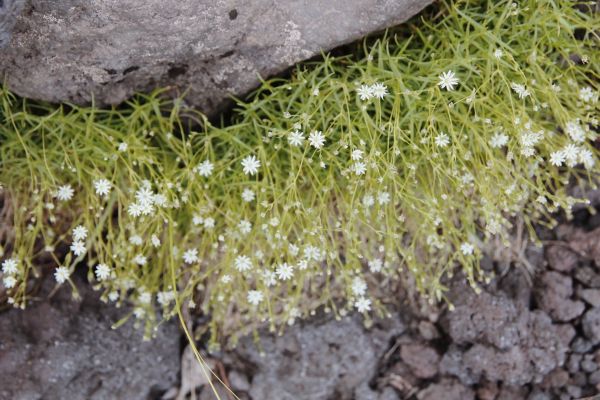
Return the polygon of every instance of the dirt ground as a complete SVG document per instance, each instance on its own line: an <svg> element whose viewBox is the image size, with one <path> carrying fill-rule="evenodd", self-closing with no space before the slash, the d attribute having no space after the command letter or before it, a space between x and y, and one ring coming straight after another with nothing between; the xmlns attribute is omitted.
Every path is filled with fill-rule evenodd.
<svg viewBox="0 0 600 400"><path fill-rule="evenodd" d="M583 209L576 212L574 220L551 231L539 231L545 245L541 250L530 245L522 250L523 264L498 263L489 258L483 261L482 268L495 271L497 277L477 296L459 275L450 283L449 297L456 307L450 312L445 305L432 307L402 291L397 292L399 303L393 318L377 322L367 330L357 314L336 320L325 314L289 327L281 337L262 332L259 346L250 338L244 339L234 351L209 355L217 372L241 399L380 400L412 399L463 400L577 399L594 397L600 389L600 217ZM82 302L74 303L69 296L59 293L49 300L42 293L27 311L11 310L0 314L0 398L20 400L89 399L120 399L161 400L191 398L189 391L203 381L191 364L176 322L163 325L155 341L144 342L130 323L114 331L109 327L124 311L102 304L79 276L77 283L84 297ZM214 395L206 385L195 387L193 398L214 399ZM221 399L232 398L220 387Z"/></svg>

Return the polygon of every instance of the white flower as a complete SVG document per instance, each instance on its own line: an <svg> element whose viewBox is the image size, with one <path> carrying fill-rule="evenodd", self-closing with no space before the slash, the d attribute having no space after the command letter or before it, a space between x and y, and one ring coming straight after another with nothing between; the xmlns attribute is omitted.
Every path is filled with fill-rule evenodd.
<svg viewBox="0 0 600 400"><path fill-rule="evenodd" d="M109 192L112 186L111 182L106 179L98 179L93 182L95 189L96 194L97 194L102 197L107 195Z"/></svg>
<svg viewBox="0 0 600 400"><path fill-rule="evenodd" d="M361 297L355 302L355 306L359 312L366 312L371 310L371 300L363 297Z"/></svg>
<svg viewBox="0 0 600 400"><path fill-rule="evenodd" d="M151 237L151 242L154 247L159 247L161 243L160 238L159 240L158 236L153 234Z"/></svg>
<svg viewBox="0 0 600 400"><path fill-rule="evenodd" d="M147 264L147 257L141 254L139 254L134 257L133 262L138 265L143 266Z"/></svg>
<svg viewBox="0 0 600 400"><path fill-rule="evenodd" d="M276 270L277 277L281 280L288 280L293 277L293 268L292 266L287 264L288 263L284 263L279 266Z"/></svg>
<svg viewBox="0 0 600 400"><path fill-rule="evenodd" d="M113 302L117 301L119 298L119 293L116 291L111 291L108 295L108 299Z"/></svg>
<svg viewBox="0 0 600 400"><path fill-rule="evenodd" d="M368 264L370 271L375 273L381 271L383 267L383 262L381 259L377 258L368 262Z"/></svg>
<svg viewBox="0 0 600 400"><path fill-rule="evenodd" d="M245 220L241 220L238 225L238 227L239 231L243 234L249 234L252 228L252 224L249 221Z"/></svg>
<svg viewBox="0 0 600 400"><path fill-rule="evenodd" d="M254 155L250 155L243 159L241 163L243 167L243 172L248 175L254 175L258 172L258 168L260 168L261 164L260 160L257 159Z"/></svg>
<svg viewBox="0 0 600 400"><path fill-rule="evenodd" d="M304 258L307 260L320 261L322 257L320 249L316 247L311 245L307 245L304 250Z"/></svg>
<svg viewBox="0 0 600 400"><path fill-rule="evenodd" d="M109 278L111 274L111 270L109 266L103 263L96 265L95 272L96 277L100 282Z"/></svg>
<svg viewBox="0 0 600 400"><path fill-rule="evenodd" d="M503 55L503 51L500 49L496 49L493 54L496 59L500 59Z"/></svg>
<svg viewBox="0 0 600 400"><path fill-rule="evenodd" d="M142 244L143 242L143 238L138 235L134 235L129 238L129 242L134 245L138 245L138 246Z"/></svg>
<svg viewBox="0 0 600 400"><path fill-rule="evenodd" d="M5 276L3 279L3 284L5 287L6 288L12 288L16 285L17 281L14 276L10 275L12 276Z"/></svg>
<svg viewBox="0 0 600 400"><path fill-rule="evenodd" d="M362 202L364 207L367 208L368 208L374 205L375 204L375 200L373 196L369 194L367 194L363 196Z"/></svg>
<svg viewBox="0 0 600 400"><path fill-rule="evenodd" d="M14 258L10 258L3 261L2 266L2 272L5 274L16 274L18 270L18 260Z"/></svg>
<svg viewBox="0 0 600 400"><path fill-rule="evenodd" d="M215 225L215 221L212 217L208 217L204 219L203 224L206 229L209 229L214 227Z"/></svg>
<svg viewBox="0 0 600 400"><path fill-rule="evenodd" d="M565 156L563 152L561 151L556 151L550 154L550 163L555 166L560 167L565 161Z"/></svg>
<svg viewBox="0 0 600 400"><path fill-rule="evenodd" d="M142 206L137 203L133 203L128 206L128 214L133 217L138 217L142 214L142 210L143 210Z"/></svg>
<svg viewBox="0 0 600 400"><path fill-rule="evenodd" d="M277 276L275 272L267 270L264 270L262 274L263 281L265 285L269 287L272 286L276 285L277 281Z"/></svg>
<svg viewBox="0 0 600 400"><path fill-rule="evenodd" d="M167 306L170 303L175 299L175 293L172 291L162 291L157 294L157 302L163 306Z"/></svg>
<svg viewBox="0 0 600 400"><path fill-rule="evenodd" d="M579 92L579 97L582 101L587 102L596 102L597 100L597 95L593 92L592 88L588 86L589 87L581 88Z"/></svg>
<svg viewBox="0 0 600 400"><path fill-rule="evenodd" d="M389 203L391 198L390 194L387 192L380 192L377 197L378 202L380 205L384 205Z"/></svg>
<svg viewBox="0 0 600 400"><path fill-rule="evenodd" d="M586 133L585 131L577 120L572 120L574 121L569 121L566 125L565 129L567 133L573 141L578 142L584 142L586 138Z"/></svg>
<svg viewBox="0 0 600 400"><path fill-rule="evenodd" d="M364 162L360 161L354 164L353 169L356 175L364 175L366 172L366 165Z"/></svg>
<svg viewBox="0 0 600 400"><path fill-rule="evenodd" d="M371 90L372 96L378 98L378 99L382 99L388 94L387 89L387 88L384 84L380 83L376 83L371 86Z"/></svg>
<svg viewBox="0 0 600 400"><path fill-rule="evenodd" d="M183 257L184 262L188 264L192 264L198 261L199 260L198 255L198 250L194 248L192 249L188 249L188 250L184 252Z"/></svg>
<svg viewBox="0 0 600 400"><path fill-rule="evenodd" d="M82 241L87 238L88 231L86 228L81 225L75 227L72 232L73 239L76 241Z"/></svg>
<svg viewBox="0 0 600 400"><path fill-rule="evenodd" d="M243 191L241 196L244 201L247 202L252 202L255 198L255 194L251 189L245 188Z"/></svg>
<svg viewBox="0 0 600 400"><path fill-rule="evenodd" d="M455 86L459 83L459 79L456 77L454 72L450 70L450 71L445 72L440 75L439 78L438 86L440 86L440 88L445 89L450 91L454 90L454 86Z"/></svg>
<svg viewBox="0 0 600 400"><path fill-rule="evenodd" d="M58 187L57 191L55 195L56 198L61 201L67 201L71 199L73 197L74 191L71 185L69 184Z"/></svg>
<svg viewBox="0 0 600 400"><path fill-rule="evenodd" d="M231 275L227 274L226 274L221 277L221 282L225 283L226 284L231 282L232 280L232 279Z"/></svg>
<svg viewBox="0 0 600 400"><path fill-rule="evenodd" d="M508 142L509 137L505 134L501 133L497 133L491 138L490 143L490 145L494 148L499 148L505 146Z"/></svg>
<svg viewBox="0 0 600 400"><path fill-rule="evenodd" d="M474 247L471 243L465 242L461 244L460 249L463 255L468 256L468 255L472 255L474 252Z"/></svg>
<svg viewBox="0 0 600 400"><path fill-rule="evenodd" d="M576 145L572 144L567 144L562 150L566 163L568 167L573 167L577 164L579 157L579 149Z"/></svg>
<svg viewBox="0 0 600 400"><path fill-rule="evenodd" d="M289 144L293 146L301 146L304 140L304 134L298 130L296 130L289 134L288 140Z"/></svg>
<svg viewBox="0 0 600 400"><path fill-rule="evenodd" d="M585 169L590 169L594 166L595 162L595 160L593 154L589 149L581 148L579 154L579 158L580 162L584 164Z"/></svg>
<svg viewBox="0 0 600 400"><path fill-rule="evenodd" d="M249 257L248 257L244 255L239 255L241 256L237 256L234 262L234 265L237 270L241 272L247 271L251 269L252 267L252 263Z"/></svg>
<svg viewBox="0 0 600 400"><path fill-rule="evenodd" d="M531 147L523 147L520 152L524 157L532 157L535 153L535 148Z"/></svg>
<svg viewBox="0 0 600 400"><path fill-rule="evenodd" d="M442 148L447 146L450 142L448 135L442 132L436 136L434 141L437 146Z"/></svg>
<svg viewBox="0 0 600 400"><path fill-rule="evenodd" d="M362 159L363 157L363 151L359 149L356 149L352 151L351 155L351 159L354 161L358 161Z"/></svg>
<svg viewBox="0 0 600 400"><path fill-rule="evenodd" d="M68 268L64 266L61 266L55 269L54 276L57 283L60 284L64 283L69 277L70 276L70 272Z"/></svg>
<svg viewBox="0 0 600 400"><path fill-rule="evenodd" d="M118 146L118 150L119 152L123 152L127 151L128 147L128 144L124 142L121 142Z"/></svg>
<svg viewBox="0 0 600 400"><path fill-rule="evenodd" d="M366 292L367 286L363 279L359 278L360 277L355 277L352 282L351 290L355 296L363 296Z"/></svg>
<svg viewBox="0 0 600 400"><path fill-rule="evenodd" d="M80 256L86 253L86 248L84 242L80 241L76 241L71 244L70 249L76 256Z"/></svg>
<svg viewBox="0 0 600 400"><path fill-rule="evenodd" d="M255 306L262 302L264 297L263 293L257 290L250 290L247 295L247 301L251 304Z"/></svg>
<svg viewBox="0 0 600 400"><path fill-rule="evenodd" d="M524 85L515 83L516 82L512 82L511 84L511 88L517 93L520 99L522 99L530 95L530 93L526 87Z"/></svg>
<svg viewBox="0 0 600 400"><path fill-rule="evenodd" d="M308 142L309 140L310 145L317 149L321 149L323 146L325 142L325 138L321 131L312 131L309 135Z"/></svg>
<svg viewBox="0 0 600 400"><path fill-rule="evenodd" d="M361 101L362 100L368 100L373 97L373 90L371 86L366 85L362 85L357 89L357 93Z"/></svg>
<svg viewBox="0 0 600 400"><path fill-rule="evenodd" d="M143 187L136 191L135 195L137 202L141 205L150 204L150 205L154 204L155 195L152 190L148 187Z"/></svg>
<svg viewBox="0 0 600 400"><path fill-rule="evenodd" d="M196 167L196 171L200 176L207 177L211 175L213 171L215 165L208 160L205 160Z"/></svg>

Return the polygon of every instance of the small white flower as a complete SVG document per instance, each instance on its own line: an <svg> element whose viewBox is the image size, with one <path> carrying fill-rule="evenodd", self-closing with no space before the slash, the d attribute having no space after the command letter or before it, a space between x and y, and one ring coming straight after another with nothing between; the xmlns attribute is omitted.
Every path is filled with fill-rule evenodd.
<svg viewBox="0 0 600 400"><path fill-rule="evenodd" d="M226 284L230 283L232 280L232 279L231 275L227 274L226 274L221 277L221 282L225 283Z"/></svg>
<svg viewBox="0 0 600 400"><path fill-rule="evenodd" d="M151 242L154 247L159 247L161 243L160 238L159 240L158 236L153 234L151 237Z"/></svg>
<svg viewBox="0 0 600 400"><path fill-rule="evenodd" d="M10 258L3 261L2 266L2 272L5 274L16 274L18 270L18 260L14 258Z"/></svg>
<svg viewBox="0 0 600 400"><path fill-rule="evenodd" d="M579 159L586 169L590 169L594 166L595 162L595 160L593 154L589 149L581 148L579 154Z"/></svg>
<svg viewBox="0 0 600 400"><path fill-rule="evenodd" d="M561 151L556 151L550 154L550 163L555 166L559 167L562 166L565 161L565 156L563 152Z"/></svg>
<svg viewBox="0 0 600 400"><path fill-rule="evenodd" d="M119 293L116 291L111 291L108 295L108 299L112 302L114 302L118 300L119 298Z"/></svg>
<svg viewBox="0 0 600 400"><path fill-rule="evenodd" d="M316 89L313 89L312 94L314 96L318 96L320 92L318 88L314 88Z"/></svg>
<svg viewBox="0 0 600 400"><path fill-rule="evenodd" d="M118 151L121 152L126 152L128 148L128 144L124 142L121 142L118 146Z"/></svg>
<svg viewBox="0 0 600 400"><path fill-rule="evenodd" d="M351 155L351 159L354 161L360 161L363 157L363 151L359 149L356 149L352 151Z"/></svg>
<svg viewBox="0 0 600 400"><path fill-rule="evenodd" d="M143 238L138 235L134 235L129 238L129 242L134 245L138 245L138 246L142 244L143 242Z"/></svg>
<svg viewBox="0 0 600 400"><path fill-rule="evenodd" d="M579 149L576 145L572 144L567 144L562 150L566 163L568 167L574 167L577 163L579 159Z"/></svg>
<svg viewBox="0 0 600 400"><path fill-rule="evenodd" d="M500 148L505 146L508 142L509 137L505 134L501 133L497 133L491 138L490 143L490 145L494 148Z"/></svg>
<svg viewBox="0 0 600 400"><path fill-rule="evenodd" d="M591 87L587 86L589 87L581 88L579 92L579 97L582 101L587 102L596 102L597 100L597 94L594 93Z"/></svg>
<svg viewBox="0 0 600 400"><path fill-rule="evenodd" d="M192 264L198 261L199 260L198 255L198 250L194 248L192 249L188 249L188 250L184 252L183 257L184 262L188 264Z"/></svg>
<svg viewBox="0 0 600 400"><path fill-rule="evenodd" d="M199 175L203 177L207 177L211 175L213 171L215 165L208 160L205 160L196 167L196 171Z"/></svg>
<svg viewBox="0 0 600 400"><path fill-rule="evenodd" d="M362 202L364 207L367 208L368 208L374 205L375 203L375 198L372 196L374 195L367 194L363 196Z"/></svg>
<svg viewBox="0 0 600 400"><path fill-rule="evenodd" d="M103 281L109 278L111 274L111 270L109 266L103 263L96 265L95 272L96 277L99 281Z"/></svg>
<svg viewBox="0 0 600 400"><path fill-rule="evenodd" d="M459 83L459 79L456 76L454 72L450 70L450 71L445 72L440 75L439 78L438 86L440 86L440 88L445 89L450 91L454 90L454 86L455 86Z"/></svg>
<svg viewBox="0 0 600 400"><path fill-rule="evenodd" d="M355 277L352 282L351 290L355 296L363 296L366 292L367 286L364 280L358 277Z"/></svg>
<svg viewBox="0 0 600 400"><path fill-rule="evenodd" d="M55 269L54 276L57 283L60 284L64 283L69 277L70 276L70 272L68 268L64 266L62 266Z"/></svg>
<svg viewBox="0 0 600 400"><path fill-rule="evenodd" d="M293 268L292 266L287 264L288 263L284 263L279 266L276 270L277 277L281 280L288 280L292 278L293 276Z"/></svg>
<svg viewBox="0 0 600 400"><path fill-rule="evenodd" d="M57 191L55 195L56 198L61 201L67 201L71 199L73 197L74 191L71 185L69 184L58 187Z"/></svg>
<svg viewBox="0 0 600 400"><path fill-rule="evenodd" d="M372 96L379 99L383 99L388 93L387 88L384 84L380 83L376 83L371 86L371 90Z"/></svg>
<svg viewBox="0 0 600 400"><path fill-rule="evenodd" d="M438 147L443 148L447 146L450 142L448 135L442 132L435 137L435 143Z"/></svg>
<svg viewBox="0 0 600 400"><path fill-rule="evenodd" d="M381 259L377 258L378 259L374 259L368 262L368 265L371 272L376 273L381 271L383 267L383 262Z"/></svg>
<svg viewBox="0 0 600 400"><path fill-rule="evenodd" d="M515 93L517 93L520 99L527 98L530 94L529 90L523 85L515 82L511 82L511 87Z"/></svg>
<svg viewBox="0 0 600 400"><path fill-rule="evenodd" d="M359 312L366 312L371 310L371 300L363 297L361 297L355 302L355 306Z"/></svg>
<svg viewBox="0 0 600 400"><path fill-rule="evenodd" d="M503 51L500 49L496 49L493 54L496 59L500 59L503 55Z"/></svg>
<svg viewBox="0 0 600 400"><path fill-rule="evenodd" d="M143 266L147 264L147 257L141 254L139 254L134 257L133 262L138 265Z"/></svg>
<svg viewBox="0 0 600 400"><path fill-rule="evenodd" d="M128 205L128 214L133 217L138 217L142 214L143 208L140 204L136 203L135 203Z"/></svg>
<svg viewBox="0 0 600 400"><path fill-rule="evenodd" d="M82 241L87 238L88 231L86 228L81 225L75 227L72 232L73 239L76 241Z"/></svg>
<svg viewBox="0 0 600 400"><path fill-rule="evenodd" d="M248 257L244 255L239 255L241 256L237 256L234 262L234 265L237 270L241 272L247 271L251 269L252 267L252 263L249 257Z"/></svg>
<svg viewBox="0 0 600 400"><path fill-rule="evenodd" d="M461 244L460 249L463 255L468 256L468 255L472 255L474 252L474 247L471 243L465 242Z"/></svg>
<svg viewBox="0 0 600 400"><path fill-rule="evenodd" d="M380 205L384 205L389 203L391 199L391 197L389 193L387 192L380 192L377 197L378 202Z"/></svg>
<svg viewBox="0 0 600 400"><path fill-rule="evenodd" d="M98 179L93 182L95 189L96 194L102 197L107 195L110 191L112 186L111 182L106 179Z"/></svg>
<svg viewBox="0 0 600 400"><path fill-rule="evenodd" d="M206 229L210 229L214 227L215 225L215 221L212 217L208 217L204 219L203 224Z"/></svg>
<svg viewBox="0 0 600 400"><path fill-rule="evenodd" d="M364 162L360 161L354 164L353 169L356 175L361 176L359 175L364 175L366 172L366 165Z"/></svg>
<svg viewBox="0 0 600 400"><path fill-rule="evenodd" d="M80 256L86 253L86 248L84 242L80 241L76 241L71 244L70 249L75 255L76 256Z"/></svg>
<svg viewBox="0 0 600 400"><path fill-rule="evenodd" d="M255 193L251 189L245 188L243 191L241 196L244 201L247 202L252 202L255 198Z"/></svg>
<svg viewBox="0 0 600 400"><path fill-rule="evenodd" d="M298 130L294 130L296 131L291 132L289 136L288 137L288 141L290 145L295 146L301 146L304 140L304 134Z"/></svg>
<svg viewBox="0 0 600 400"><path fill-rule="evenodd" d="M322 255L320 249L315 246L309 245L307 245L304 250L304 258L307 260L319 261L322 259Z"/></svg>
<svg viewBox="0 0 600 400"><path fill-rule="evenodd" d="M241 163L243 167L243 172L247 175L255 175L258 171L261 165L261 162L254 155L250 155L243 159Z"/></svg>
<svg viewBox="0 0 600 400"><path fill-rule="evenodd" d="M255 306L262 302L264 297L263 293L257 290L250 290L247 295L247 301L251 304Z"/></svg>
<svg viewBox="0 0 600 400"><path fill-rule="evenodd" d="M357 93L361 101L362 100L368 100L374 96L373 91L371 86L366 85L362 85L357 89Z"/></svg>
<svg viewBox="0 0 600 400"><path fill-rule="evenodd" d="M567 133L573 141L581 143L585 141L586 137L586 133L577 120L572 120L574 121L569 121L566 125L565 129Z"/></svg>
<svg viewBox="0 0 600 400"><path fill-rule="evenodd" d="M242 234L246 234L250 233L252 228L252 224L249 221L245 220L241 220L238 225L238 229Z"/></svg>
<svg viewBox="0 0 600 400"><path fill-rule="evenodd" d="M309 140L310 145L317 149L321 149L324 145L325 141L325 138L321 131L312 131L309 135L308 142Z"/></svg>
<svg viewBox="0 0 600 400"><path fill-rule="evenodd" d="M7 288L9 289L14 287L16 285L17 281L15 277L11 275L9 276L5 276L3 279L3 285Z"/></svg>

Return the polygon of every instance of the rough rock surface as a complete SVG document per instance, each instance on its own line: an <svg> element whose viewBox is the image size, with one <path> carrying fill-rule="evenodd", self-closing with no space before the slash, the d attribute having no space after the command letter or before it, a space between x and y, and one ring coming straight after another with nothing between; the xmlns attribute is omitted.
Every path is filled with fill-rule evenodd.
<svg viewBox="0 0 600 400"><path fill-rule="evenodd" d="M98 300L96 293L90 291L80 280L77 285L83 298L80 302L72 301L69 287L61 288L49 301L45 299L51 288L45 288L39 296L42 301L33 303L24 311L14 309L0 314L0 398L15 400L88 400L113 399L148 400L153 391L162 391L175 384L179 367L179 335L177 325L173 323L165 324L158 330L156 340L143 342L141 330L136 330L131 322L113 331L111 327L127 310L117 310L113 305L106 305Z"/></svg>
<svg viewBox="0 0 600 400"><path fill-rule="evenodd" d="M10 40L12 30L16 22L17 17L21 12L25 2L24 0L0 0L0 49L8 44Z"/></svg>
<svg viewBox="0 0 600 400"><path fill-rule="evenodd" d="M267 77L280 72L297 62L317 55L321 52L352 41L372 32L401 23L429 4L433 0L217 0L126 0L122 1L78 0L55 1L31 0L17 21L10 44L0 51L0 77L6 75L9 88L22 96L55 102L88 103L93 98L97 104L118 104L135 92L147 92L154 88L170 86L175 94L188 90L186 100L209 115L226 105L230 95L241 96L258 85L260 76Z"/></svg>
<svg viewBox="0 0 600 400"><path fill-rule="evenodd" d="M378 400L378 395L367 386L376 372L379 360L387 349L392 338L402 333L405 329L399 318L382 321L380 326L365 329L359 316L343 318L339 321L332 320L322 323L314 322L298 325L288 329L283 336L275 337L270 335L262 337L258 348L251 338L243 340L234 353L253 366L254 373L249 394L252 399L307 400L349 399Z"/></svg>

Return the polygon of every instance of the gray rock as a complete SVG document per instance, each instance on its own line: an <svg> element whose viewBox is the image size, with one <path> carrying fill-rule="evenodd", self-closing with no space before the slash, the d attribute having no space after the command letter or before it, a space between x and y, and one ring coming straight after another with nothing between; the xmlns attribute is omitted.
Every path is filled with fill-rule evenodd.
<svg viewBox="0 0 600 400"><path fill-rule="evenodd" d="M348 399L361 397L367 399L373 394L366 385L376 372L379 359L385 353L391 339L404 331L404 327L397 318L383 320L367 331L364 327L360 316L342 318L343 320L315 321L299 324L286 329L284 335L275 337L267 334L261 334L260 343L256 344L251 337L242 339L235 350L238 357L253 365L254 372L249 393L252 399L305 400Z"/></svg>
<svg viewBox="0 0 600 400"><path fill-rule="evenodd" d="M444 380L439 383L433 383L417 394L417 400L428 400L432 399L441 400L473 400L475 396L474 392L469 388L464 386L460 383L453 380Z"/></svg>
<svg viewBox="0 0 600 400"><path fill-rule="evenodd" d="M433 347L417 343L409 343L401 346L400 354L403 361L407 364L414 375L419 378L424 379L428 379L434 377L438 372L438 365L440 357Z"/></svg>
<svg viewBox="0 0 600 400"><path fill-rule="evenodd" d="M15 26L10 44L0 51L0 76L6 75L8 87L22 96L55 102L66 101L81 104L89 103L93 99L97 105L120 103L135 92L147 92L157 87L170 87L170 94L180 94L187 91L186 101L208 114L213 114L227 104L231 95L242 96L259 84L259 76L265 78L281 72L296 62L318 55L323 51L351 42L368 34L404 22L433 0L217 0L125 0L118 2L95 0L69 0L61 1L31 0Z"/></svg>
<svg viewBox="0 0 600 400"><path fill-rule="evenodd" d="M68 284L59 289L56 295L49 300L45 299L51 287L47 287L39 296L43 301L31 304L25 311L11 309L0 317L0 398L15 400L43 399L48 400L80 400L121 399L146 400L154 390L161 391L175 385L180 365L178 326L174 323L166 323L161 325L154 340L143 342L142 333L129 322L117 329L111 329L111 325L128 312L100 302L96 293L92 292L86 284L75 280L83 299L80 303L72 300Z"/></svg>
<svg viewBox="0 0 600 400"><path fill-rule="evenodd" d="M0 0L0 49L6 46L10 42L11 33L16 22L17 17L21 12L25 2L24 0Z"/></svg>
<svg viewBox="0 0 600 400"><path fill-rule="evenodd" d="M594 307L600 307L600 289L583 289L578 292L579 297L586 302Z"/></svg>
<svg viewBox="0 0 600 400"><path fill-rule="evenodd" d="M546 248L545 253L546 259L550 267L555 270L562 272L570 272L577 264L578 260L578 256L571 250L567 247L563 245L553 245Z"/></svg>
<svg viewBox="0 0 600 400"><path fill-rule="evenodd" d="M594 344L600 343L600 308L594 308L587 311L582 319L582 328L584 333L589 340Z"/></svg>
<svg viewBox="0 0 600 400"><path fill-rule="evenodd" d="M575 301L570 299L573 293L573 287L572 278L557 272L551 271L547 271L538 278L535 294L539 307L550 315L553 320L560 322L565 322L574 319L583 313L585 309L585 304L580 301Z"/></svg>

